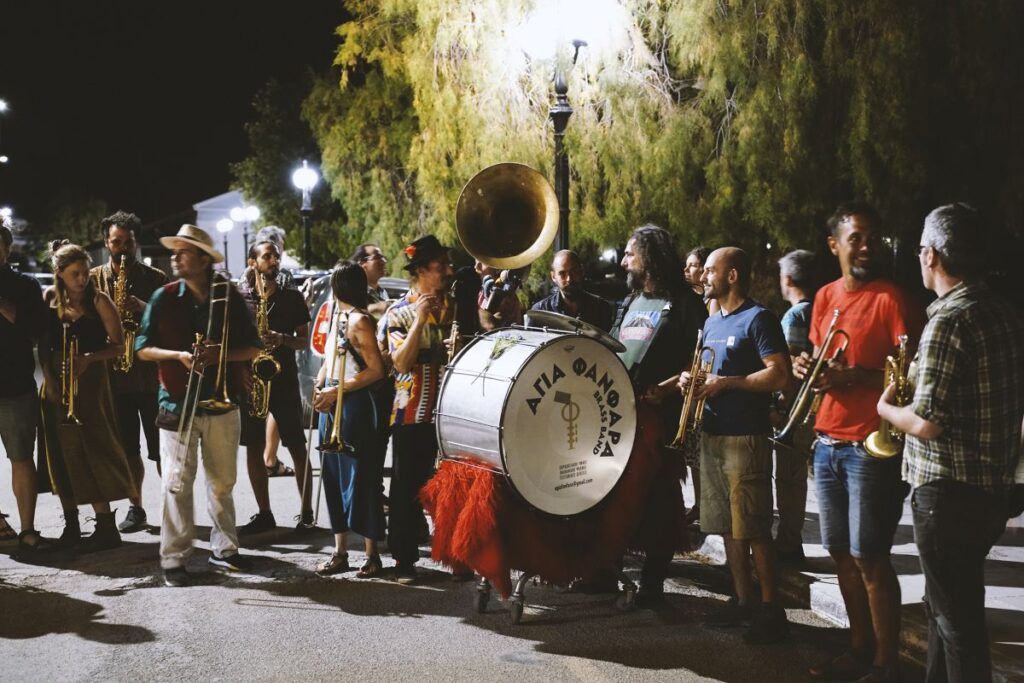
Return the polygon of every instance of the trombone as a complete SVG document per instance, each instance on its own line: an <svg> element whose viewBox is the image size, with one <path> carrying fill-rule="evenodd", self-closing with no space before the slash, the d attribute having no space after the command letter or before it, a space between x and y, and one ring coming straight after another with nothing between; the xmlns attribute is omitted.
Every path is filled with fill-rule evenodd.
<svg viewBox="0 0 1024 683"><path fill-rule="evenodd" d="M708 346L703 345L703 330L698 330L696 344L690 371L690 381L684 395L683 405L680 416L678 429L674 439L667 447L676 450L681 450L688 434L699 432L701 427L706 398L695 399L695 394L713 368L716 356L715 350ZM694 412L691 417L691 407Z"/></svg>
<svg viewBox="0 0 1024 683"><path fill-rule="evenodd" d="M205 335L196 332L193 348L192 362L190 368L177 431L175 452L168 473L168 490L175 495L181 492L183 485L182 478L196 412L198 408L215 412L224 412L236 407L227 396L226 359L229 330L229 303L231 288L230 278L225 272L223 281L217 279L219 274L214 274L210 285L208 318ZM205 369L197 369L197 362L212 333L215 307L219 303L223 304L223 318L214 394L210 399L200 400L202 384L205 377ZM219 297L217 287L222 287L223 292ZM218 392L222 393L221 397L217 397Z"/></svg>
<svg viewBox="0 0 1024 683"><path fill-rule="evenodd" d="M907 350L908 335L900 335L898 353L896 357L888 356L885 365L883 388L892 383L896 386L894 402L897 406L907 405L913 397L913 383L910 378ZM864 447L870 456L880 459L887 459L899 454L903 449L905 434L883 418L877 431L871 433L864 442Z"/></svg>
<svg viewBox="0 0 1024 683"><path fill-rule="evenodd" d="M458 319L458 301L456 297L456 287L457 283L452 283L450 290L453 304L451 329L448 343L447 366L451 366L453 359L457 352L457 348L461 340L460 335Z"/></svg>
<svg viewBox="0 0 1024 683"><path fill-rule="evenodd" d="M789 411L787 421L783 428L775 432L772 442L792 449L796 427L811 424L819 408L823 395L814 391L814 386L829 362L837 361L845 351L849 343L849 335L843 330L837 328L840 309L836 308L827 333L818 352L811 360L811 368L800 387ZM828 355L837 337L841 337L830 357Z"/></svg>
<svg viewBox="0 0 1024 683"><path fill-rule="evenodd" d="M75 398L78 392L78 380L76 376L76 358L78 354L78 338L69 332L69 323L63 322L62 329L61 386L61 405L67 410L60 423L66 425L81 426L81 422L75 414Z"/></svg>
<svg viewBox="0 0 1024 683"><path fill-rule="evenodd" d="M338 310L335 320L335 346L328 377L337 379L337 393L335 402L331 435L326 441L318 445L317 449L323 453L345 453L353 450L342 438L343 403L346 362L348 347L347 335L349 313ZM344 315L344 327L342 327L342 315Z"/></svg>

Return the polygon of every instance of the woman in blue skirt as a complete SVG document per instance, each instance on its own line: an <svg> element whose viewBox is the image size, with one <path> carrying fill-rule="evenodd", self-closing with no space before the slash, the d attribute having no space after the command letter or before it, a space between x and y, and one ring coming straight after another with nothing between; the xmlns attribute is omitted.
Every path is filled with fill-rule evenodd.
<svg viewBox="0 0 1024 683"><path fill-rule="evenodd" d="M377 546L385 537L386 528L382 496L383 465L386 445L380 437L379 422L389 418L387 406L378 405L376 385L384 379L384 364L376 341L374 320L367 312L367 280L364 270L357 264L347 263L334 271L331 277L335 313L326 346L326 357L317 378L314 408L321 413L319 432L321 446L332 440L339 377L342 378L342 417L338 452L322 452L322 479L332 531L335 535L335 551L329 559L317 565L316 572L323 576L349 571L346 535L351 530L364 538L367 559L356 575L364 579L381 575L382 565Z"/></svg>

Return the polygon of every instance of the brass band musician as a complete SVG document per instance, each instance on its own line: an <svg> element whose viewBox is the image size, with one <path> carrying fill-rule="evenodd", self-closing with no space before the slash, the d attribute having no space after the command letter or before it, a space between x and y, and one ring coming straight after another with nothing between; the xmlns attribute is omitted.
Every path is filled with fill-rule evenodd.
<svg viewBox="0 0 1024 683"><path fill-rule="evenodd" d="M268 471L264 459L267 420L272 415L277 424L281 441L290 454L295 466L295 478L300 496L305 492L298 523L300 527L312 524L311 496L312 486L302 486L306 475L306 445L295 353L306 344L310 317L302 295L297 289L281 287L278 282L280 267L280 251L273 241L264 241L254 244L249 251L248 287L243 294L251 312L256 318L260 295L255 279L261 277L263 296L266 302L266 322L269 332L263 340L264 346L278 363L279 371L265 389L269 392L267 416L253 415L252 406L244 406L241 415L241 444L246 447L249 478L259 510L239 531L243 535L261 532L276 528L276 521L271 510L268 483Z"/></svg>
<svg viewBox="0 0 1024 683"><path fill-rule="evenodd" d="M143 362L126 364L126 371L118 369L116 359L108 367L121 443L126 453L139 494L129 500L130 506L125 518L118 528L123 534L143 530L147 524L147 515L143 505L141 490L146 470L141 454L140 423L146 442L148 459L155 462L159 473L160 466L158 429L156 425L158 380L156 364ZM141 220L133 213L118 211L100 221L104 231L104 243L109 254L108 263L92 268L90 275L97 289L105 293L117 302L115 292L119 280L126 283L124 310L119 310L123 330L127 318L137 325L152 293L167 282L166 274L137 260L136 233L141 226ZM124 358L132 358L134 348L126 348Z"/></svg>

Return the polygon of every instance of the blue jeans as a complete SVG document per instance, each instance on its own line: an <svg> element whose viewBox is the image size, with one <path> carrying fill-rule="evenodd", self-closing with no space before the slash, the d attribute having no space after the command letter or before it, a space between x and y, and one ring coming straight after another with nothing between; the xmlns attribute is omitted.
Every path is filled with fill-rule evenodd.
<svg viewBox="0 0 1024 683"><path fill-rule="evenodd" d="M858 558L883 556L889 554L902 511L903 502L910 488L901 480L901 457L879 459L869 456L859 442L832 442L826 437L819 437L814 448L814 470L819 509L822 544L829 551L845 551Z"/></svg>
<svg viewBox="0 0 1024 683"><path fill-rule="evenodd" d="M985 616L984 560L989 551L1006 526L1006 499L1004 493L992 493L978 487L952 480L937 480L916 488L912 498L915 541L919 550L922 571L925 577L925 604L929 627L926 681L930 683L941 681L960 682L991 681L991 662Z"/></svg>

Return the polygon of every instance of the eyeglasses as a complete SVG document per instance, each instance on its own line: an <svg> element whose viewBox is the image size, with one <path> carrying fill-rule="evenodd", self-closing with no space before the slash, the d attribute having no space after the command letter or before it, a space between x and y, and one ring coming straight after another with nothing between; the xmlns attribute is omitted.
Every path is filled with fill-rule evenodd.
<svg viewBox="0 0 1024 683"><path fill-rule="evenodd" d="M387 258L382 254L378 253L374 253L374 254L366 256L361 259L361 262L374 261L378 261L376 260L387 262Z"/></svg>
<svg viewBox="0 0 1024 683"><path fill-rule="evenodd" d="M916 249L916 255L920 256L923 250L931 247L928 245L919 245Z"/></svg>

